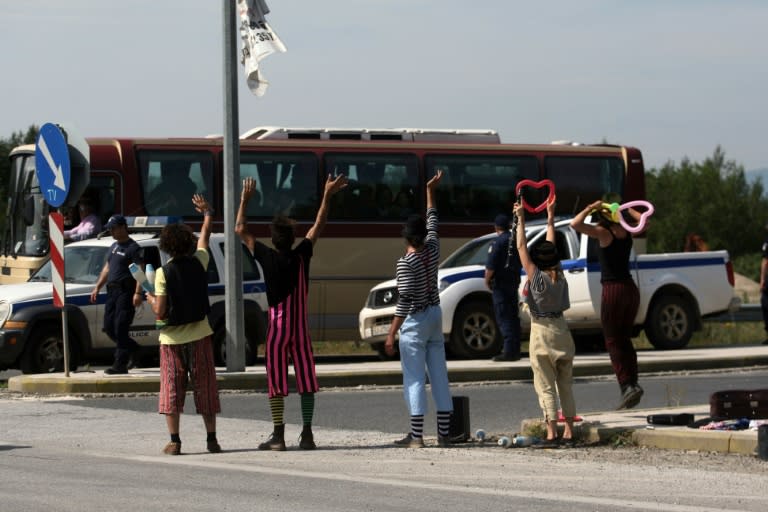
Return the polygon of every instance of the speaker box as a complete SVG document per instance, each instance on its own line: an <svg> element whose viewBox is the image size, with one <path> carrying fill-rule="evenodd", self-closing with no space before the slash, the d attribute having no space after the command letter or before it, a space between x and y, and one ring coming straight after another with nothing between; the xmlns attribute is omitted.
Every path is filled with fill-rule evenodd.
<svg viewBox="0 0 768 512"><path fill-rule="evenodd" d="M453 412L451 416L449 436L452 442L456 443L467 442L470 438L470 420L469 397L463 396L453 396Z"/></svg>

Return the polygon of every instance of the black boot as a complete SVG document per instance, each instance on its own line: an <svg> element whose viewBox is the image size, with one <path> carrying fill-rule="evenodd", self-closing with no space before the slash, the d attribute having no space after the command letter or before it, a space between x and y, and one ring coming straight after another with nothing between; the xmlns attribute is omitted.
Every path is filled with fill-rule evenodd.
<svg viewBox="0 0 768 512"><path fill-rule="evenodd" d="M286 451L286 447L284 439L284 430L285 424L275 425L273 432L268 439L268 440L258 445L258 449L261 450Z"/></svg>
<svg viewBox="0 0 768 512"><path fill-rule="evenodd" d="M316 448L316 445L313 438L313 433L310 425L304 425L302 432L300 435L299 448L305 450L312 450Z"/></svg>

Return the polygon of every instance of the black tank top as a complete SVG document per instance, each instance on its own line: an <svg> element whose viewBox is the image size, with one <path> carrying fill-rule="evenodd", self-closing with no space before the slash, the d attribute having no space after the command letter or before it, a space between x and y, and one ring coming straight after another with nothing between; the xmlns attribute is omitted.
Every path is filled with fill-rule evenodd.
<svg viewBox="0 0 768 512"><path fill-rule="evenodd" d="M167 325L181 325L203 320L210 310L207 281L207 273L198 259L192 256L183 256L175 258L163 266L167 284L168 306L168 316Z"/></svg>
<svg viewBox="0 0 768 512"><path fill-rule="evenodd" d="M598 253L598 257L601 268L601 282L631 279L631 275L629 269L629 259L633 243L631 235L628 232L626 238L622 239L616 238L611 230L612 239L611 243L606 247L600 247Z"/></svg>

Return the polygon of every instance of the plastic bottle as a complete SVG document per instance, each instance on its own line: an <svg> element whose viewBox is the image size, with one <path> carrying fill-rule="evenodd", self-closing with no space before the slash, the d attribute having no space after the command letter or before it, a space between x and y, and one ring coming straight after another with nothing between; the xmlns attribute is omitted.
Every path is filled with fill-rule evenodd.
<svg viewBox="0 0 768 512"><path fill-rule="evenodd" d="M502 447L503 448L509 448L512 446L512 442L509 437L505 436L501 436L498 441L498 445Z"/></svg>
<svg viewBox="0 0 768 512"><path fill-rule="evenodd" d="M475 433L475 438L482 444L485 440L486 436L486 432L482 429L478 429Z"/></svg>
<svg viewBox="0 0 768 512"><path fill-rule="evenodd" d="M143 270L139 266L132 262L129 266L129 270L136 281L139 282L144 290L151 293L154 293L154 287L149 282Z"/></svg>
<svg viewBox="0 0 768 512"><path fill-rule="evenodd" d="M145 266L145 272L146 278L149 284L152 288L153 291L154 289L155 277L155 270L152 264L148 262Z"/></svg>
<svg viewBox="0 0 768 512"><path fill-rule="evenodd" d="M526 447L530 446L534 444L538 441L538 438L532 436L518 435L513 438L513 442L514 446L519 447Z"/></svg>

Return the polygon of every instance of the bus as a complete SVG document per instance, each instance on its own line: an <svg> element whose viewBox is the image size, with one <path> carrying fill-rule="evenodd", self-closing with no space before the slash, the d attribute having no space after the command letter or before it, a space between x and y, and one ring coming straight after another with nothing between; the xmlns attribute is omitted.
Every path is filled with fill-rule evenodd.
<svg viewBox="0 0 768 512"><path fill-rule="evenodd" d="M445 257L470 239L491 232L496 214L511 213L517 181L551 179L556 185L558 215L570 215L607 193L619 194L623 201L645 199L644 167L641 152L633 147L602 144L592 145L568 143L534 144L504 144L495 130L354 129L258 127L245 133L240 140L240 176L255 178L258 192L248 205L249 224L254 234L269 243L269 225L276 212L295 218L300 237L314 222L325 177L342 173L348 176L350 185L333 197L327 225L314 253L310 278L310 324L314 340L359 341L357 316L372 286L394 276L396 260L403 254L402 227L409 214L424 212L426 200L425 184L438 168L445 170L437 198L440 222L441 254ZM204 194L215 209L214 232L234 228L223 224L223 142L220 135L196 138L89 138L91 183L85 192L104 221L113 213L135 216L174 215L196 228L202 220L190 201L192 193ZM0 249L0 283L25 281L48 257L47 204L41 195L34 171L34 145L17 147L10 153L12 171L9 185L8 212ZM541 204L549 191L528 187L524 197L529 204ZM76 212L70 222L77 223Z"/></svg>

